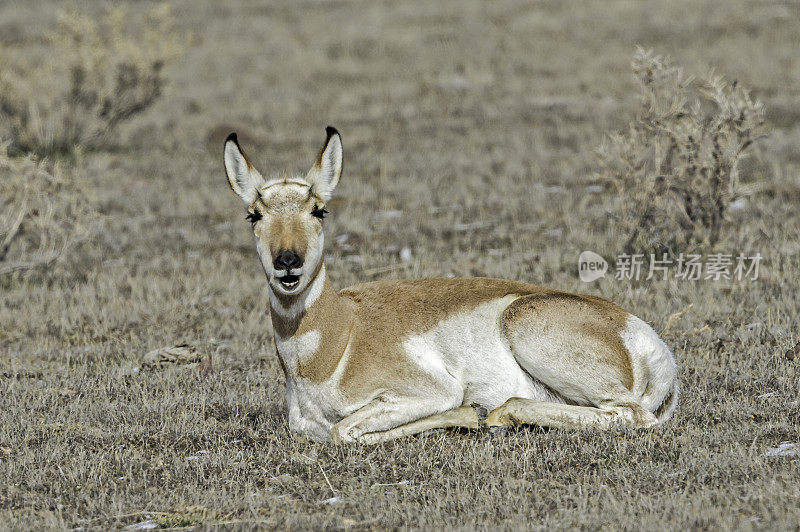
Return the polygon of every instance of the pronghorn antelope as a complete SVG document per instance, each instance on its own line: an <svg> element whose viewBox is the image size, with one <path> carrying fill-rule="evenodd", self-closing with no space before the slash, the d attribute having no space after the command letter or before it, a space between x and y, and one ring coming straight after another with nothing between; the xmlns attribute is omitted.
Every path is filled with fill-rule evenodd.
<svg viewBox="0 0 800 532"><path fill-rule="evenodd" d="M326 142L309 172L304 176L265 179L249 162L233 133L225 141L224 162L230 186L244 202L254 231L257 251L268 279L270 309L277 351L285 376L290 428L318 441L375 443L436 428L455 427L505 427L526 423L551 427L612 426L646 427L668 419L676 406L678 391L676 364L671 352L650 326L613 303L597 297L572 294L521 282L484 278L462 279L443 278L371 282L336 291L328 278L323 258L325 206L340 178L342 167L342 144L338 131L328 126Z"/></svg>

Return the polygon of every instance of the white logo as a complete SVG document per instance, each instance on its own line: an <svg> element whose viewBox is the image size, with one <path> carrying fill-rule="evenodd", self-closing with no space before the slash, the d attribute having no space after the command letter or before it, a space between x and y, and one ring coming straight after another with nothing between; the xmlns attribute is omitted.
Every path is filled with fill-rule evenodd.
<svg viewBox="0 0 800 532"><path fill-rule="evenodd" d="M578 262L579 276L582 282L591 282L604 276L608 268L608 263L603 257L591 251L583 251L579 256Z"/></svg>

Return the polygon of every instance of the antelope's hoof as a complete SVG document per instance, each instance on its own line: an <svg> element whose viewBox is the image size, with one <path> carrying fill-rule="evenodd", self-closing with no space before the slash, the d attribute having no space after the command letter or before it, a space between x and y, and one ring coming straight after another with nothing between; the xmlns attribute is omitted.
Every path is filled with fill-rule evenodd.
<svg viewBox="0 0 800 532"><path fill-rule="evenodd" d="M478 429L485 429L487 426L486 422L488 414L488 410L483 406L477 403L473 403L470 405L476 413L478 425Z"/></svg>
<svg viewBox="0 0 800 532"><path fill-rule="evenodd" d="M335 445L340 445L349 443L353 443L356 441L348 432L345 428L338 425L334 425L329 432L331 441Z"/></svg>

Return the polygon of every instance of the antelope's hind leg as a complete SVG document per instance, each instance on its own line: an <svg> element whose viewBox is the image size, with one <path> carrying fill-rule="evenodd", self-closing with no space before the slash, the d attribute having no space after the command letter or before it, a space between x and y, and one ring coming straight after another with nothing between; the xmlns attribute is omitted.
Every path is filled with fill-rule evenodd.
<svg viewBox="0 0 800 532"><path fill-rule="evenodd" d="M662 363L662 359L672 361L672 355L650 327L612 303L595 297L560 293L549 293L522 297L512 303L504 312L502 324L516 361L531 377L551 390L555 396L552 401L512 398L488 414L488 426L508 426L528 424L557 428L597 427L602 428L615 426L646 427L659 422L653 413L670 390L674 389L674 365ZM626 342L636 348L632 355ZM668 371L661 371L661 366L668 367Z"/></svg>
<svg viewBox="0 0 800 532"><path fill-rule="evenodd" d="M518 425L533 425L563 429L590 427L606 428L616 425L637 428L649 427L657 423L656 416L645 410L636 402L617 403L599 408L538 401L521 398L511 398L506 403L490 412L486 420L488 427L512 427Z"/></svg>

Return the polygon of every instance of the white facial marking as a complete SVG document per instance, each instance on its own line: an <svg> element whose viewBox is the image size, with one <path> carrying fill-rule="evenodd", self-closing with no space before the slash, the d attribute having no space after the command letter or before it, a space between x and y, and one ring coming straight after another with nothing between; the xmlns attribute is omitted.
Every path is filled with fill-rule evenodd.
<svg viewBox="0 0 800 532"><path fill-rule="evenodd" d="M274 273L271 257L268 252L265 258L265 250L260 238L256 237L256 245L257 253L259 257L262 267L265 271L268 277L272 277Z"/></svg>
<svg viewBox="0 0 800 532"><path fill-rule="evenodd" d="M273 292L273 288L270 284L269 293L271 308L283 318L296 318L302 311L307 310L316 302L322 293L325 280L325 268L323 264L318 274L307 290L299 294L296 300L289 306L284 306L283 304Z"/></svg>

